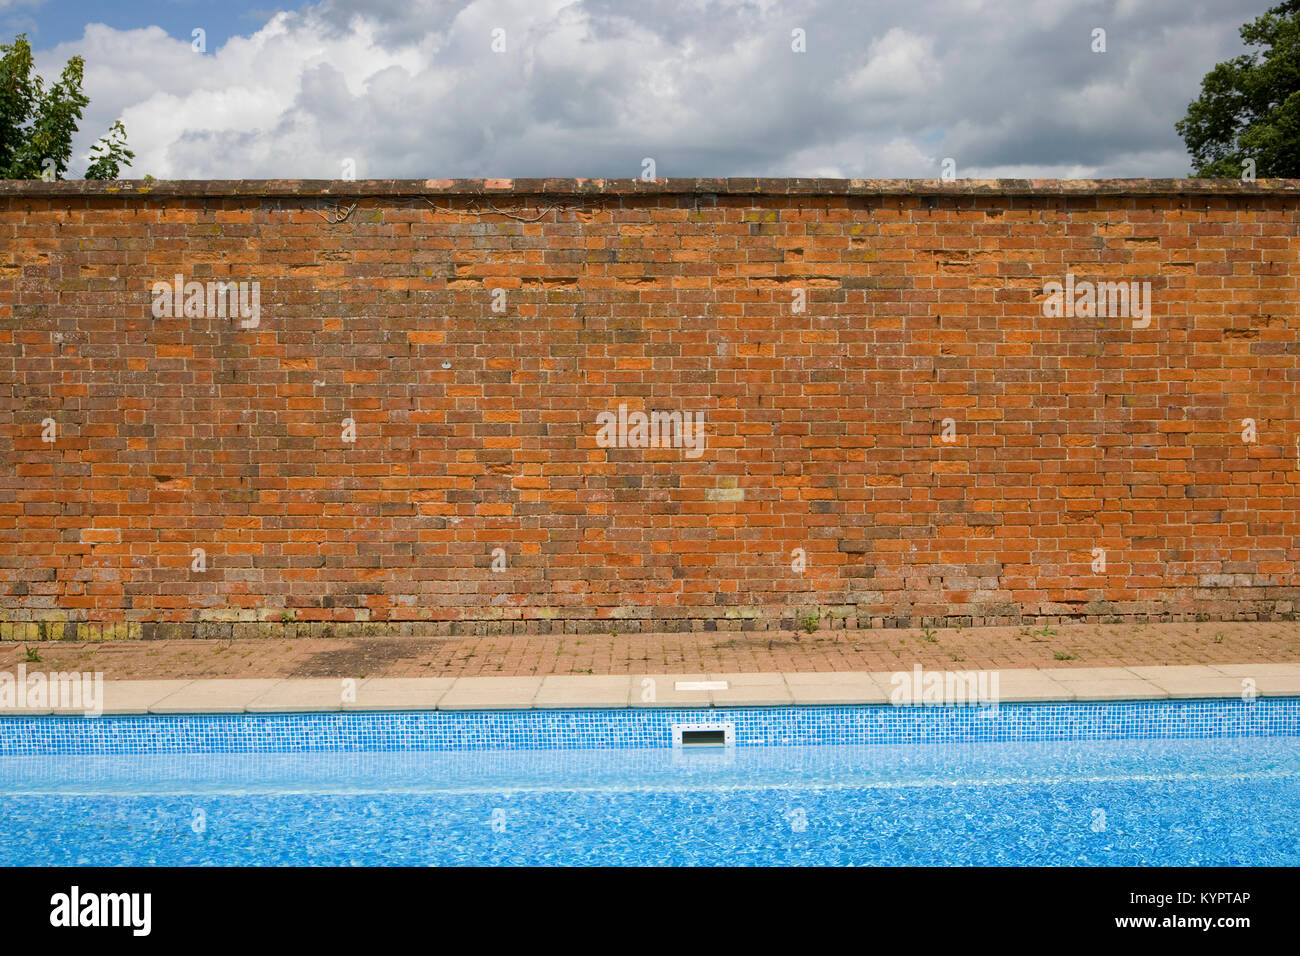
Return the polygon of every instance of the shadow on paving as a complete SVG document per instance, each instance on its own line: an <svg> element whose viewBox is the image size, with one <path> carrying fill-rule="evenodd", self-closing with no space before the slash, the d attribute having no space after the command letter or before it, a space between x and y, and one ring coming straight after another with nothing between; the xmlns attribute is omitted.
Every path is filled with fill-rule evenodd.
<svg viewBox="0 0 1300 956"><path fill-rule="evenodd" d="M431 652L439 643L426 638L408 638L393 637L353 641L345 648L318 652L298 663L286 676L296 678L311 678L377 676L399 663L410 661L424 662L432 658Z"/></svg>
<svg viewBox="0 0 1300 956"><path fill-rule="evenodd" d="M779 636L775 637L765 634L757 635L751 636L738 636L714 642L712 646L715 650L738 649L756 649L771 650L779 648L789 648L800 647L811 648L819 646L820 642L812 641L804 643L797 637L790 639Z"/></svg>

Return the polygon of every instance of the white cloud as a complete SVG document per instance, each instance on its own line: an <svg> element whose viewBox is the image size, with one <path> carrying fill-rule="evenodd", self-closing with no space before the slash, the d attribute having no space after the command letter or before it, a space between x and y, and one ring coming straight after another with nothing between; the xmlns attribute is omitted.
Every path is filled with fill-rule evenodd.
<svg viewBox="0 0 1300 956"><path fill-rule="evenodd" d="M892 98L939 92L943 72L934 55L934 38L915 35L896 27L870 44L866 63L847 77L843 85L850 94L876 99Z"/></svg>

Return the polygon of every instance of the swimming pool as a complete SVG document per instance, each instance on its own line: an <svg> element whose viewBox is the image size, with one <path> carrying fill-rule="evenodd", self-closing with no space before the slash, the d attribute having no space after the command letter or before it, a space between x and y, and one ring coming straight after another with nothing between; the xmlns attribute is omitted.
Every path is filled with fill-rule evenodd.
<svg viewBox="0 0 1300 956"><path fill-rule="evenodd" d="M1300 699L1276 699L1004 706L995 709L866 707L544 712L260 715L115 718L9 718L0 726L0 865L1055 865L1296 865L1300 857ZM682 724L727 725L732 747L672 747L671 729Z"/></svg>

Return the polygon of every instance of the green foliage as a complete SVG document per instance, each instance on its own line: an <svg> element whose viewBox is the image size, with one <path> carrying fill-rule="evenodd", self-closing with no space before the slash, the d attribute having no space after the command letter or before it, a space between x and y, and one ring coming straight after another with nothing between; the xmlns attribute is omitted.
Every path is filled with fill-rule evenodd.
<svg viewBox="0 0 1300 956"><path fill-rule="evenodd" d="M1048 624L1044 624L1040 629L1034 630L1027 626L1022 627L1021 634L1025 636L1034 637L1041 641L1046 638L1057 634L1056 630Z"/></svg>
<svg viewBox="0 0 1300 956"><path fill-rule="evenodd" d="M1247 160L1253 160L1258 177L1300 177L1300 0L1287 0L1240 28L1242 39L1253 51L1217 65L1203 78L1201 98L1189 105L1187 116L1175 125L1191 153L1197 177L1241 178Z"/></svg>
<svg viewBox="0 0 1300 956"><path fill-rule="evenodd" d="M31 104L37 100L37 90L31 75L33 61L30 47L24 35L19 35L11 46L0 45L0 175L7 175L22 144L20 136L21 128L30 116Z"/></svg>
<svg viewBox="0 0 1300 956"><path fill-rule="evenodd" d="M32 51L25 34L19 34L10 45L0 45L0 178L19 179L62 179L72 155L72 140L89 99L83 91L84 65L82 58L74 56L66 64L58 81L49 86L34 70ZM93 147L87 178L117 178L122 167L135 156L127 147L125 130L118 120L106 136Z"/></svg>
<svg viewBox="0 0 1300 956"><path fill-rule="evenodd" d="M96 179L105 180L118 178L122 166L128 166L134 158L134 152L128 149L125 130L120 120L114 122L109 133L92 147L89 165L84 176L89 180Z"/></svg>

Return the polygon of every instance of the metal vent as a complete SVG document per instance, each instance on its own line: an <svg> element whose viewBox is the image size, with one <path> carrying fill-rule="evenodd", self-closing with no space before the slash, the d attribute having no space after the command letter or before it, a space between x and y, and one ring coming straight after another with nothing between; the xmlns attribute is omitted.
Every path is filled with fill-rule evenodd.
<svg viewBox="0 0 1300 956"><path fill-rule="evenodd" d="M686 749L721 748L731 748L734 744L734 724L728 722L724 723L694 723L673 725L673 747Z"/></svg>
<svg viewBox="0 0 1300 956"><path fill-rule="evenodd" d="M681 737L681 746L686 747L726 747L726 735L723 729L703 730L683 731Z"/></svg>

